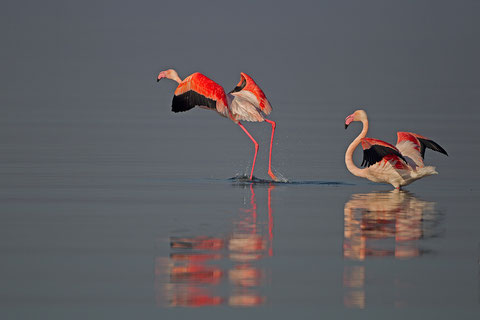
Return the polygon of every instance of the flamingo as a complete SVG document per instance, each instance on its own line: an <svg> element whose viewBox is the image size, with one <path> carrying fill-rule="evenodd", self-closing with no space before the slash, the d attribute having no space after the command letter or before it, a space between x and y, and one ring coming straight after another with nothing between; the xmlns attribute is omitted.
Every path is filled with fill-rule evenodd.
<svg viewBox="0 0 480 320"><path fill-rule="evenodd" d="M430 139L414 133L406 132L397 132L398 139L396 147L381 140L369 138L365 138L368 130L368 119L365 110L357 110L352 114L345 118L345 130L351 122L358 121L362 122L363 128L360 134L348 147L345 156L345 162L348 170L355 176L362 177L374 182L387 183L391 184L394 188L399 189L421 178L439 173L432 166L425 166L423 161L426 148L442 153L448 156L447 152L439 145ZM352 156L355 149L361 142L364 153L362 165L367 167L362 169L357 167L353 162Z"/></svg>
<svg viewBox="0 0 480 320"><path fill-rule="evenodd" d="M176 81L178 85L175 91L172 103L172 111L177 113L186 111L198 106L202 108L214 110L222 116L228 118L238 125L244 131L254 144L255 150L251 171L249 179L252 180L257 155L259 146L256 141L239 120L255 122L267 122L272 125L269 156L268 174L273 180L278 181L277 177L273 173L271 169L272 146L276 124L275 122L265 117L271 113L272 108L264 93L251 77L242 72L240 80L236 87L227 94L221 86L201 73L197 72L192 74L183 80L179 77L177 72L173 68L160 72L157 78L157 82L164 78Z"/></svg>
<svg viewBox="0 0 480 320"><path fill-rule="evenodd" d="M343 254L344 258L354 260L364 260L371 256L395 256L395 258L412 258L418 256L423 252L417 246L416 240L427 237L435 233L431 223L435 221L438 212L435 208L435 203L421 200L407 191L395 189L386 192L378 192L353 194L344 207L344 237ZM391 249L383 246L379 248L375 246L375 241L382 239L394 239L394 242L390 242Z"/></svg>

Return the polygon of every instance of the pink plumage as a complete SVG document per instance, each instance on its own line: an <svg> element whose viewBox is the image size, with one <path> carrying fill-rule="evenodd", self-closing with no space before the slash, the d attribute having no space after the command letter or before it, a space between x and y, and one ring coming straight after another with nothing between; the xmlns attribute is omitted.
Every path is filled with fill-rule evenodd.
<svg viewBox="0 0 480 320"><path fill-rule="evenodd" d="M406 132L398 132L398 139L396 147L381 140L369 138L365 138L368 130L368 119L365 110L357 110L345 119L345 129L351 122L360 121L363 125L363 129L359 136L351 143L346 152L345 157L345 162L348 170L353 174L370 180L376 182L390 183L396 188L407 185L423 177L435 174L437 174L434 167L424 165L423 160L426 147L447 155L446 151L440 146L432 140L418 134ZM364 157L361 165L367 167L362 169L355 166L352 159L353 151L361 143L364 150Z"/></svg>
<svg viewBox="0 0 480 320"><path fill-rule="evenodd" d="M273 180L278 180L271 170L271 160L273 139L276 126L275 122L265 118L273 110L264 93L251 77L244 73L241 73L241 78L239 83L230 93L226 94L223 88L211 79L200 73L195 73L182 80L174 69L171 69L160 72L157 78L157 82L163 78L167 78L175 81L179 84L176 89L172 103L172 112L181 112L189 110L197 106L202 108L215 110L221 115L228 118L237 123L252 141L255 147L255 152L250 177L252 180L256 158L258 151L258 144L252 136L239 121L246 121L261 122L265 121L272 125L272 129L270 145L268 174Z"/></svg>

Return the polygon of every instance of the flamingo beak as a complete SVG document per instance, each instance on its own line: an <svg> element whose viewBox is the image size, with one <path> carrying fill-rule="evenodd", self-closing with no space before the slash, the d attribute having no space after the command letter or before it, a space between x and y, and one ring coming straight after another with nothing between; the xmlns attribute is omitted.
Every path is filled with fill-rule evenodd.
<svg viewBox="0 0 480 320"><path fill-rule="evenodd" d="M350 115L345 119L345 129L347 129L347 127L348 127L350 123L354 121L354 116L352 115L354 114Z"/></svg>
<svg viewBox="0 0 480 320"><path fill-rule="evenodd" d="M157 78L157 82L158 82L162 79L166 77L166 75L164 71L163 71L161 72L160 72Z"/></svg>

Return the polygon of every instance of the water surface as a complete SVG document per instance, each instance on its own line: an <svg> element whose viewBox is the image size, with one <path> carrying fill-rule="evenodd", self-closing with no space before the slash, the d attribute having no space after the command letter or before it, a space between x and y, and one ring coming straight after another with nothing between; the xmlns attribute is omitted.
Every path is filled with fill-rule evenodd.
<svg viewBox="0 0 480 320"><path fill-rule="evenodd" d="M434 124L424 125L426 115L408 124L434 134L435 140L448 150L450 157L427 151L427 163L436 164L440 174L417 182L400 192L392 191L390 186L375 184L350 176L342 163L344 149L361 128L352 125L346 132L342 127L344 115L339 112L330 115L323 128L318 128L316 121L302 121L289 116L288 106L280 106L276 119L279 124L273 162L275 170L288 178L289 183L275 183L265 180L249 183L234 177L248 172L253 151L247 138L230 122L204 110L194 110L191 115L161 119L155 118L155 109L113 114L108 124L94 117L47 121L49 115L35 119L26 116L3 124L2 131L14 137L2 144L1 223L2 288L1 293L2 313L7 316L26 316L39 313L57 317L103 313L108 317L120 317L142 312L152 315L230 314L234 310L256 310L281 316L289 312L326 312L331 315L358 310L397 310L445 318L457 313L473 314L479 311L479 242L478 187L468 178L469 159L462 159L458 152L467 146L461 139L456 142ZM266 151L263 147L255 174L262 179L266 179ZM266 147L269 130L262 131L261 125L249 125ZM184 126L194 125L198 116L203 139L184 130ZM159 137L159 126L176 133L167 138ZM383 125L377 121L371 124L381 135ZM325 139L318 130L336 132ZM461 122L450 130L462 130ZM301 124L302 132L291 129ZM454 164L464 161L464 168Z"/></svg>

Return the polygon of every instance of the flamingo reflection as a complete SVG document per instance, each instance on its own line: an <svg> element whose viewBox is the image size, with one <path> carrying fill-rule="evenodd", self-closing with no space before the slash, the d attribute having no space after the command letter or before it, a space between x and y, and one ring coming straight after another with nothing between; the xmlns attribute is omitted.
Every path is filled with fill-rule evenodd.
<svg viewBox="0 0 480 320"><path fill-rule="evenodd" d="M268 216L266 217L258 213L256 196L253 184L249 184L250 198L248 208L240 210L238 216L233 222L233 227L228 236L171 237L170 242L172 252L169 257L157 257L155 265L155 288L158 305L198 307L203 306L212 306L224 304L247 307L263 304L266 299L258 291L259 287L263 285L266 277L266 271L258 267L256 262L264 257L273 255L273 214L271 204L271 192L275 187L269 184L267 192L267 204Z"/></svg>
<svg viewBox="0 0 480 320"><path fill-rule="evenodd" d="M427 252L419 247L419 240L433 236L436 232L438 221L438 213L435 209L435 203L421 200L417 198L412 194L406 191L393 190L388 192L376 192L365 194L354 194L344 207L344 230L343 255L346 260L362 261L370 257L392 257L396 259L407 259L417 257ZM343 275L343 285L347 290L344 296L344 305L348 307L365 308L365 289L366 270L364 265L345 265Z"/></svg>

